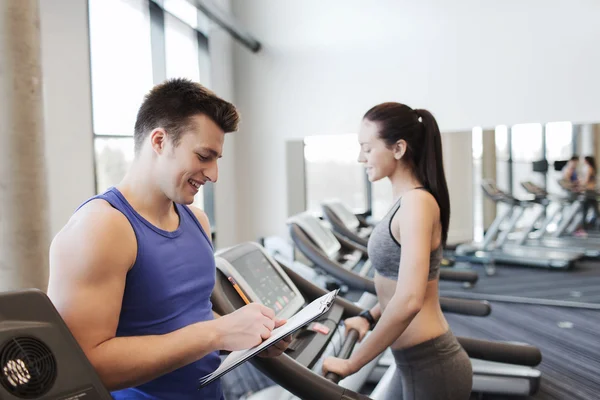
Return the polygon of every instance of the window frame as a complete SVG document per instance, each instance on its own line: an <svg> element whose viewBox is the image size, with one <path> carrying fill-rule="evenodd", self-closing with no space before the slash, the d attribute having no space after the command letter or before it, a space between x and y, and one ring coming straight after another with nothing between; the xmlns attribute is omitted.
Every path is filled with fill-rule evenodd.
<svg viewBox="0 0 600 400"><path fill-rule="evenodd" d="M164 81L167 77L166 66L165 19L166 14L175 19L188 26L196 32L196 41L198 48L198 59L199 71L201 79L207 77L206 85L210 86L210 67L209 38L205 32L200 29L201 21L207 17L202 15L200 11L196 9L198 25L194 27L177 16L164 9L158 0L147 0L150 19L150 36L153 84L155 85ZM98 195L98 159L96 155L96 139L132 139L134 134L120 135L115 133L111 134L98 134L93 126L92 133L92 149L94 180L94 190ZM214 240L216 231L214 189L213 184L208 184L204 186L203 195L204 210L207 215L210 222L213 239ZM92 50L92 44L90 38L90 53ZM92 105L92 116L94 111Z"/></svg>

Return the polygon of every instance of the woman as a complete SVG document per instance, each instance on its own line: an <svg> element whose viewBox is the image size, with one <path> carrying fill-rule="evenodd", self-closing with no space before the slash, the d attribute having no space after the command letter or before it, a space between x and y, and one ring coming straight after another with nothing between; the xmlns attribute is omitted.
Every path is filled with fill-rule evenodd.
<svg viewBox="0 0 600 400"><path fill-rule="evenodd" d="M578 180L577 169L579 161L579 157L577 155L573 155L569 161L566 164L563 170L563 179L567 182L573 184L577 184Z"/></svg>
<svg viewBox="0 0 600 400"><path fill-rule="evenodd" d="M333 372L343 377L353 374L391 346L397 366L396 374L387 395L389 399L437 399L460 400L469 399L472 387L472 369L470 360L450 330L439 305L438 286L439 266L447 237L450 215L449 196L443 168L441 137L438 126L432 114L425 110L414 110L404 104L384 103L371 108L363 118L359 134L360 151L359 162L365 164L368 177L371 182L386 178L390 179L395 204L373 231L368 243L369 257L377 272L374 279L379 303L368 312L345 321L346 329L357 329L360 342L376 322L373 332L348 360L331 357L325 359L323 365L324 373Z"/></svg>

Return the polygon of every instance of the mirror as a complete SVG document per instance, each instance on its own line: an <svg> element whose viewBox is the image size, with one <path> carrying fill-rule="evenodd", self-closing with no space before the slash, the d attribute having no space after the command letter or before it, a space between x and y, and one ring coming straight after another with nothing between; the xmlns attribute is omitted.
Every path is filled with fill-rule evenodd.
<svg viewBox="0 0 600 400"><path fill-rule="evenodd" d="M588 169L584 157L600 158L600 124L573 124L569 122L551 122L546 124L532 123L486 129L477 127L470 131L442 133L446 176L450 191L452 210L447 257L452 257L453 245L472 242L481 243L495 219L512 210L512 205L494 200L485 194L481 184L485 180L492 180L499 190L520 201L523 209L512 227L508 218L499 225L499 234L510 228L505 240L508 246L521 245L522 254L553 254L552 251L588 249L586 255L600 254L600 233L593 224L582 230L583 208L588 212L588 220L592 222L594 206L591 200L581 204L581 195L574 194L560 183L572 155L580 156L573 177L583 177ZM319 202L337 197L358 214L367 212L374 221L381 219L387 212L392 203L391 186L387 180L369 183L362 168L357 161L358 147L356 134L318 135L304 138L300 146L293 146L294 151L299 153L297 157L287 156L296 162L287 165L288 172L301 170L304 186L295 179L293 198L298 199L298 192L305 198L300 211L297 204L291 212L310 210L316 214L320 214ZM457 267L469 267L479 270L481 278L475 287L467 289L457 289L456 285L441 283L440 290L449 294L468 296L540 299L552 301L600 304L600 297L593 293L600 283L600 256L596 261L588 257L575 263L575 267L569 270L511 265L495 260L491 269L481 265L457 263ZM487 279L487 273L493 270L495 274ZM539 189L538 198L531 193Z"/></svg>

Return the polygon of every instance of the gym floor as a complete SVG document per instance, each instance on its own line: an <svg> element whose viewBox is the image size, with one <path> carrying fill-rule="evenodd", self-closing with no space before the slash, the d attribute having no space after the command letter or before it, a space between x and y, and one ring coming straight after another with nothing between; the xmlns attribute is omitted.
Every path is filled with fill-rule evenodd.
<svg viewBox="0 0 600 400"><path fill-rule="evenodd" d="M544 357L538 369L542 372L542 381L539 393L526 399L556 399L583 400L598 399L600 392L600 360L595 355L600 354L600 343L597 339L600 328L600 311L600 307L598 287L600 280L600 262L586 262L570 271L550 271L533 268L497 267L495 276L485 276L481 268L480 280L473 289L459 288L455 285L445 283L440 287L443 294L456 293L470 294L474 297L486 298L484 293L495 294L499 300L505 297L514 302L516 296L534 301L553 299L575 301L591 301L582 308L517 303L491 300L492 312L487 318L476 318L451 314L446 315L455 334L483 339L525 342L539 347ZM499 399L503 397L486 396L485 399Z"/></svg>

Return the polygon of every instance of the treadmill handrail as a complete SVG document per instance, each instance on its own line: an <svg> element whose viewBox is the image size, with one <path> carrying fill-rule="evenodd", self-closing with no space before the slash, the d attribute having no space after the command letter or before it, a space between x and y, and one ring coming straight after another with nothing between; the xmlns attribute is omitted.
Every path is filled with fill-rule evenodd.
<svg viewBox="0 0 600 400"><path fill-rule="evenodd" d="M314 393L319 393L319 398L325 400L371 400L366 396L344 388L307 368L286 354L284 353L277 357L270 358L254 357L249 360L252 364L280 386L297 396L303 399L314 398ZM216 289L212 294L211 299L215 308L220 312L225 314L229 314L236 311L236 307L230 302L226 294ZM217 279L224 279L220 274L217 274Z"/></svg>
<svg viewBox="0 0 600 400"><path fill-rule="evenodd" d="M368 250L366 245L363 245L350 239L339 232L333 229L332 228L332 233L344 248L352 250L357 250L363 253L362 257L366 257L368 254Z"/></svg>
<svg viewBox="0 0 600 400"><path fill-rule="evenodd" d="M466 271L455 269L449 268L440 269L440 280L449 281L470 283L471 284L475 284L478 280L479 276L476 271Z"/></svg>
<svg viewBox="0 0 600 400"><path fill-rule="evenodd" d="M332 260L317 249L311 240L301 228L295 224L290 224L289 228L291 236L294 242L311 262L323 269L330 275L342 281L352 289L365 291L376 294L374 283L372 280L362 277L347 270L340 264Z"/></svg>
<svg viewBox="0 0 600 400"><path fill-rule="evenodd" d="M359 337L358 331L351 329L347 334L339 353L336 357L343 359L348 359L350 356ZM341 378L338 374L332 372L328 372L325 376L325 378L335 383L339 382Z"/></svg>
<svg viewBox="0 0 600 400"><path fill-rule="evenodd" d="M348 228L343 222L330 208L328 204L322 204L323 214L324 218L328 220L331 225L333 229L334 233L338 233L346 239L357 244L366 248L368 243L368 239L360 236L355 232ZM337 236L338 240L341 239Z"/></svg>
<svg viewBox="0 0 600 400"><path fill-rule="evenodd" d="M540 364L542 360L542 355L540 350L535 346L524 344L519 344L504 342L496 342L471 338L461 337L457 337L458 341L470 357L483 360L534 367Z"/></svg>
<svg viewBox="0 0 600 400"><path fill-rule="evenodd" d="M440 297L439 301L442 311L464 315L484 317L490 315L491 309L490 303L484 300L477 301L473 301L469 299L458 299L454 298Z"/></svg>
<svg viewBox="0 0 600 400"><path fill-rule="evenodd" d="M328 291L316 285L312 282L304 278L281 260L277 260L278 263L284 271L292 280L298 289L303 293L307 294L309 298L318 298L328 293ZM343 307L346 313L342 318L347 318L356 316L362 312L362 308L340 296L336 296L334 303Z"/></svg>
<svg viewBox="0 0 600 400"><path fill-rule="evenodd" d="M365 278L360 276L351 271L346 270L342 265L332 260L323 254L312 242L301 228L294 224L290 224L290 234L294 242L308 259L316 265L324 270L330 275L338 279L352 289L365 291L377 295L373 279ZM478 300L452 299L441 297L439 300L442 311L463 313L473 316L484 316L489 315L490 305Z"/></svg>

